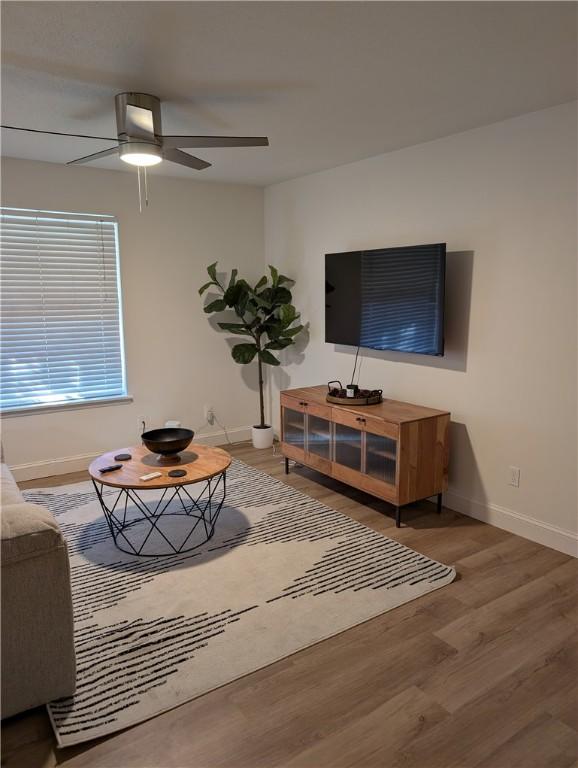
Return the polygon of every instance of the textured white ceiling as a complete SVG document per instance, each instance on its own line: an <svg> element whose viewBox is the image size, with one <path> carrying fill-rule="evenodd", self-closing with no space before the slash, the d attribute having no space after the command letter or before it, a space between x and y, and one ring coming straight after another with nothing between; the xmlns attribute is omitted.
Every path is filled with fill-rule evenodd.
<svg viewBox="0 0 578 768"><path fill-rule="evenodd" d="M13 2L2 3L2 123L58 131L116 136L113 95L120 91L143 90L163 99L163 132L177 134L269 135L271 148L199 150L197 154L215 165L199 173L163 162L154 172L204 179L269 184L576 99L576 2ZM2 132L4 155L60 162L104 149L108 142ZM115 158L94 163L95 167L126 169L121 161Z"/></svg>

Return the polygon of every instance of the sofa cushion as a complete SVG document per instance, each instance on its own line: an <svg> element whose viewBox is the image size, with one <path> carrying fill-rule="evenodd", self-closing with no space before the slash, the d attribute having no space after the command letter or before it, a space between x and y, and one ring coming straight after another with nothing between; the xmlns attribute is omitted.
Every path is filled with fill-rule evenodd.
<svg viewBox="0 0 578 768"><path fill-rule="evenodd" d="M6 464L2 463L0 466L0 489L2 506L15 503L21 503L23 498L10 470Z"/></svg>
<svg viewBox="0 0 578 768"><path fill-rule="evenodd" d="M49 511L37 505L24 502L3 506L1 525L1 550L3 566L65 546L60 530L55 520Z"/></svg>

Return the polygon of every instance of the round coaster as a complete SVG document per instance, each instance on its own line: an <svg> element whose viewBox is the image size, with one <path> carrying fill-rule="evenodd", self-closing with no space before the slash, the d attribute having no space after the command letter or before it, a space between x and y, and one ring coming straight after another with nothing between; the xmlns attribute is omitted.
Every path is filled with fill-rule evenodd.
<svg viewBox="0 0 578 768"><path fill-rule="evenodd" d="M130 454L126 453L121 453L114 456L115 461L127 461L131 459L132 457Z"/></svg>
<svg viewBox="0 0 578 768"><path fill-rule="evenodd" d="M187 472L185 470L181 469L175 469L168 472L168 476L173 478L186 476Z"/></svg>

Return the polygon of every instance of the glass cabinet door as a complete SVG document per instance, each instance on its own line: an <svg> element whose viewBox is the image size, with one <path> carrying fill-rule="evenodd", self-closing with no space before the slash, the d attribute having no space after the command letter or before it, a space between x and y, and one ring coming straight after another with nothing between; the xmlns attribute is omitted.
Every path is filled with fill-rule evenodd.
<svg viewBox="0 0 578 768"><path fill-rule="evenodd" d="M334 461L344 466L360 472L362 464L362 431L336 422L334 426L335 430L335 454Z"/></svg>
<svg viewBox="0 0 578 768"><path fill-rule="evenodd" d="M307 448L308 452L328 460L331 458L331 425L329 420L309 413L307 416Z"/></svg>
<svg viewBox="0 0 578 768"><path fill-rule="evenodd" d="M365 445L365 473L370 476L380 481L395 485L396 479L397 441L389 437L380 435L367 431Z"/></svg>
<svg viewBox="0 0 578 768"><path fill-rule="evenodd" d="M305 413L285 407L283 409L283 436L284 442L304 451L305 449Z"/></svg>

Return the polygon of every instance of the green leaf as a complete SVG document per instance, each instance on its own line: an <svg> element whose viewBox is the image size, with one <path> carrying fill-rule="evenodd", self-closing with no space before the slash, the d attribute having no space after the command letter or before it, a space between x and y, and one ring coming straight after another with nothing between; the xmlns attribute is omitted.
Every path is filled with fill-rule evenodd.
<svg viewBox="0 0 578 768"><path fill-rule="evenodd" d="M280 361L272 355L269 351L265 350L261 350L259 353L259 357L262 362L271 365L276 366L280 365Z"/></svg>
<svg viewBox="0 0 578 768"><path fill-rule="evenodd" d="M293 340L290 338L278 338L280 339L275 339L266 344L265 349L277 350L281 350L293 344Z"/></svg>
<svg viewBox="0 0 578 768"><path fill-rule="evenodd" d="M251 299L260 307L264 308L271 311L273 307L270 301L269 302L266 295L268 291L264 291L260 294L254 294Z"/></svg>
<svg viewBox="0 0 578 768"><path fill-rule="evenodd" d="M245 344L240 344L233 346L231 352L234 360L240 364L248 364L253 360L258 351L256 344L247 343Z"/></svg>
<svg viewBox="0 0 578 768"><path fill-rule="evenodd" d="M287 326L291 324L295 320L297 313L295 307L291 304L284 304L279 308L279 313L280 319L283 324Z"/></svg>
<svg viewBox="0 0 578 768"><path fill-rule="evenodd" d="M279 319L274 316L266 320L263 324L263 328L270 338L271 339L275 339L280 336L283 332L285 326L283 324Z"/></svg>
<svg viewBox="0 0 578 768"><path fill-rule="evenodd" d="M229 286L228 290L229 290L235 299L234 303L236 311L242 316L245 310L248 301L251 295L252 289L250 285L242 278L237 280L234 286Z"/></svg>
<svg viewBox="0 0 578 768"><path fill-rule="evenodd" d="M248 303L250 296L246 291L243 291L239 298L235 307L236 312L239 317L243 317L247 309Z"/></svg>
<svg viewBox="0 0 578 768"><path fill-rule="evenodd" d="M277 287L274 291L271 301L278 305L287 304L291 304L292 300L292 295L290 291L286 288L282 287Z"/></svg>
<svg viewBox="0 0 578 768"><path fill-rule="evenodd" d="M226 302L227 306L232 307L238 302L241 295L243 291L243 287L238 283L228 287L223 296L224 301Z"/></svg>
<svg viewBox="0 0 578 768"><path fill-rule="evenodd" d="M226 302L222 299L216 299L208 304L208 305L204 307L204 312L208 314L210 313L224 311L227 307Z"/></svg>
<svg viewBox="0 0 578 768"><path fill-rule="evenodd" d="M213 281L211 281L206 283L198 290L199 295L201 295L210 287L214 285L218 285Z"/></svg>
<svg viewBox="0 0 578 768"><path fill-rule="evenodd" d="M270 265L269 266L270 271L271 275L271 278L273 287L277 287L279 280L279 275L278 271L274 266Z"/></svg>
<svg viewBox="0 0 578 768"><path fill-rule="evenodd" d="M231 275L228 287L230 288L234 286L235 284L238 271L235 267L231 273Z"/></svg>
<svg viewBox="0 0 578 768"><path fill-rule="evenodd" d="M216 267L218 262L214 262L214 263L208 266L207 268L207 272L210 276L211 280L217 283L217 276Z"/></svg>
<svg viewBox="0 0 578 768"><path fill-rule="evenodd" d="M282 331L282 337L294 337L304 329L304 325L299 325L292 328L287 328Z"/></svg>
<svg viewBox="0 0 578 768"><path fill-rule="evenodd" d="M278 281L278 285L280 285L284 283L287 283L294 284L294 280L284 275L280 274L279 273Z"/></svg>
<svg viewBox="0 0 578 768"><path fill-rule="evenodd" d="M254 292L255 291L256 292L265 285L267 284L268 278L264 276L260 278L260 279L255 286Z"/></svg>
<svg viewBox="0 0 578 768"><path fill-rule="evenodd" d="M272 300L274 295L274 289L270 287L265 287L263 290L256 294L257 295L261 298L270 303L271 303Z"/></svg>
<svg viewBox="0 0 578 768"><path fill-rule="evenodd" d="M250 336L251 334L246 324L226 323L218 323L219 328L230 333L237 335L246 335Z"/></svg>

